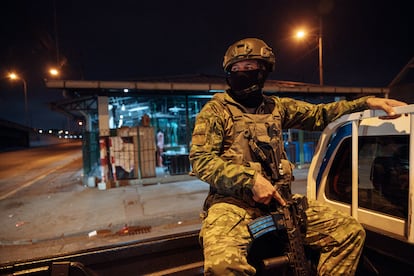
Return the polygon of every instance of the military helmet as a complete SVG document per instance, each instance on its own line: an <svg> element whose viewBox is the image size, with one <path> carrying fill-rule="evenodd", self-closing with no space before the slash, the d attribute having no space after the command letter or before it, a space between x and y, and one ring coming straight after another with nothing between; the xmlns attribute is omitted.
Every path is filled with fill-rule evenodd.
<svg viewBox="0 0 414 276"><path fill-rule="evenodd" d="M270 47L262 40L255 38L247 38L238 41L231 45L227 50L224 57L223 65L224 71L229 72L231 69L231 67L235 62L251 59L262 61L265 65L268 72L274 71L275 67L275 56Z"/></svg>

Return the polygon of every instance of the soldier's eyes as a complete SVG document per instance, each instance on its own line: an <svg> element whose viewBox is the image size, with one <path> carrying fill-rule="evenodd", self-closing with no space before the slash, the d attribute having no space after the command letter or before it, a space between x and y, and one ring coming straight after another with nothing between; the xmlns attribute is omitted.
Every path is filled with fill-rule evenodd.
<svg viewBox="0 0 414 276"><path fill-rule="evenodd" d="M238 71L248 71L257 69L257 66L251 65L246 65L248 66L240 67L232 67L231 71L235 72Z"/></svg>

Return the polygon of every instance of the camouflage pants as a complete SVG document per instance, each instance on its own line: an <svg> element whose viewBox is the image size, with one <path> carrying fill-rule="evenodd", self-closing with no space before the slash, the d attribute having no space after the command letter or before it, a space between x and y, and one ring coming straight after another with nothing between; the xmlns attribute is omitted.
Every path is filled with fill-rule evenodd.
<svg viewBox="0 0 414 276"><path fill-rule="evenodd" d="M215 203L208 211L207 217L203 221L200 236L204 252L204 267L205 275L254 275L257 270L247 262L247 249L252 240L246 225L253 219L246 210L234 205L226 203ZM354 275L362 249L365 237L365 233L362 227L354 218L315 201L309 201L309 207L306 213L308 217L308 228L305 243L313 248L319 249L321 254L317 269L319 275Z"/></svg>

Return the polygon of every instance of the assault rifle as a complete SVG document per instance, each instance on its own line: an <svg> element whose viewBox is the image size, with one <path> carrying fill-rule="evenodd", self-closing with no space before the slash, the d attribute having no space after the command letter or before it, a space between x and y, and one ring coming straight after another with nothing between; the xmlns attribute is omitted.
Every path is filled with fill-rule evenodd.
<svg viewBox="0 0 414 276"><path fill-rule="evenodd" d="M269 258L262 260L263 269L273 269L284 265L288 265L293 274L297 276L307 276L311 275L311 269L309 261L306 256L303 241L302 233L305 222L304 223L305 218L299 214L306 210L307 206L306 200L294 201L291 196L289 199L284 198L287 203L285 206L279 206L276 211L270 212L270 215L260 217L248 224L249 231L254 240L266 235L276 235L281 241L284 246L282 256Z"/></svg>
<svg viewBox="0 0 414 276"><path fill-rule="evenodd" d="M282 240L283 247L283 252L282 256L262 260L262 265L267 269L278 267L287 263L294 275L301 276L307 276L311 275L311 268L306 256L304 247L302 233L306 234L306 216L305 211L308 207L306 197L301 197L293 200L290 185L291 179L285 179L281 157L278 146L271 146L270 144L278 143L279 132L274 124L268 127L268 133L271 139L269 144L265 144L258 141L250 131L245 131L245 137L248 139L250 148L265 170L266 174L287 204L283 207L274 200L269 209L269 215L257 218L248 225L249 231L254 240L269 234L275 235Z"/></svg>

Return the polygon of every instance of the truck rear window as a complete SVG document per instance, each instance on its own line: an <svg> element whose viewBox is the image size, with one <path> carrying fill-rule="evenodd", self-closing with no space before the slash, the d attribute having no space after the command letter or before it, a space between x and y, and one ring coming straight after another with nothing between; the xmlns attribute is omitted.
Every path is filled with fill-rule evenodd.
<svg viewBox="0 0 414 276"><path fill-rule="evenodd" d="M365 208L402 218L407 218L408 210L408 194L409 184L408 180L409 164L409 135L396 135L394 136L359 136L359 146L358 155L359 159L358 184L358 196L359 206ZM347 137L340 146L334 160L328 175L328 181L325 192L326 196L330 199L351 204L351 184L352 180L351 147L351 138Z"/></svg>

